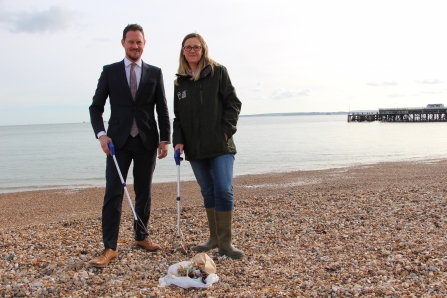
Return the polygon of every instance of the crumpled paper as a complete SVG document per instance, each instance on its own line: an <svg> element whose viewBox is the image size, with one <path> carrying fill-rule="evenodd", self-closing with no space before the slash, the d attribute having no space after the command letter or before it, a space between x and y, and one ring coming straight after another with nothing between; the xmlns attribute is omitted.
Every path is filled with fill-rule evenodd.
<svg viewBox="0 0 447 298"><path fill-rule="evenodd" d="M210 274L216 273L216 266L213 260L205 253L198 253L190 260L197 266L195 267L200 267L205 273Z"/></svg>

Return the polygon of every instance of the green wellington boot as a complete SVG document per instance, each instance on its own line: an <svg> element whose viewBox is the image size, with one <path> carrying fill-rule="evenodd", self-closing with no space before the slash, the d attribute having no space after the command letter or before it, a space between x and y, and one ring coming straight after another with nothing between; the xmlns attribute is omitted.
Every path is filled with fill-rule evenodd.
<svg viewBox="0 0 447 298"><path fill-rule="evenodd" d="M196 252L205 252L215 248L218 247L218 239L216 227L215 212L214 208L205 208L208 220L208 223L210 234L208 241L204 243L200 244L195 247Z"/></svg>
<svg viewBox="0 0 447 298"><path fill-rule="evenodd" d="M236 248L231 244L232 240L232 217L233 211L223 212L215 211L215 215L217 228L217 233L219 241L218 247L218 251L220 255L226 255L233 259L238 259L244 257L245 255L242 251Z"/></svg>

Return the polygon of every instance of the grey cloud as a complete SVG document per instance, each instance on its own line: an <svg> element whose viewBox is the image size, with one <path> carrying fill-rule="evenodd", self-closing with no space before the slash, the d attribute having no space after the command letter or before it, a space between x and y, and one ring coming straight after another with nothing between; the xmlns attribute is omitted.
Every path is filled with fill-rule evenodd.
<svg viewBox="0 0 447 298"><path fill-rule="evenodd" d="M392 82L388 82L384 81L385 82L368 82L367 85L376 87L377 86L394 86L398 85L397 82L393 81Z"/></svg>
<svg viewBox="0 0 447 298"><path fill-rule="evenodd" d="M303 89L302 91L296 92L298 91L285 90L277 89L279 90L275 90L272 94L273 99L284 99L293 97L298 96L309 96L311 92L310 89Z"/></svg>
<svg viewBox="0 0 447 298"><path fill-rule="evenodd" d="M14 33L20 32L31 33L31 34L38 33L53 32L65 30L74 24L77 17L77 13L57 6L52 6L47 9L49 10L39 11L35 11L27 12L29 11L12 12L0 11L0 21L7 30Z"/></svg>
<svg viewBox="0 0 447 298"><path fill-rule="evenodd" d="M428 80L420 81L416 81L416 83L427 84L440 84L445 82L438 79L433 79L435 80Z"/></svg>

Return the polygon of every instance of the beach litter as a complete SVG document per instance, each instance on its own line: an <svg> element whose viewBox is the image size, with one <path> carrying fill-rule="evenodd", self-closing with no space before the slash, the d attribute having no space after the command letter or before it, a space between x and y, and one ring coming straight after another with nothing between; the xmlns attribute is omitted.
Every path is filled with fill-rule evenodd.
<svg viewBox="0 0 447 298"><path fill-rule="evenodd" d="M184 288L207 288L218 281L219 279L216 273L216 266L213 260L205 253L198 253L189 261L184 261L171 265L168 269L168 274L159 279L159 287L165 287L171 285L175 285Z"/></svg>

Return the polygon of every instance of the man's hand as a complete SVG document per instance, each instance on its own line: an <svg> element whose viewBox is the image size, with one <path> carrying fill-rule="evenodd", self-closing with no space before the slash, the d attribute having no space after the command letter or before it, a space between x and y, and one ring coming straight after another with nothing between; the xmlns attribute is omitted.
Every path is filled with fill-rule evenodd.
<svg viewBox="0 0 447 298"><path fill-rule="evenodd" d="M167 142L160 142L159 146L158 147L158 158L161 159L165 158L166 157L168 153L168 149L169 145Z"/></svg>
<svg viewBox="0 0 447 298"><path fill-rule="evenodd" d="M175 151L180 150L180 155L184 153L183 152L184 144L178 143L180 144L176 144L174 150Z"/></svg>
<svg viewBox="0 0 447 298"><path fill-rule="evenodd" d="M110 138L106 135L102 135L99 139L100 143L102 149L106 155L110 155L110 151L108 146L108 142L112 142L112 139Z"/></svg>

